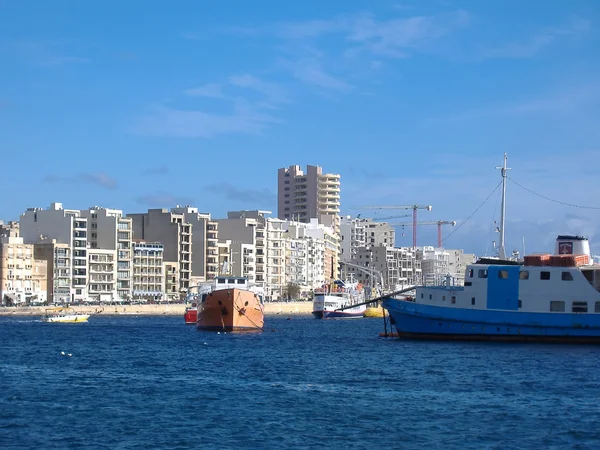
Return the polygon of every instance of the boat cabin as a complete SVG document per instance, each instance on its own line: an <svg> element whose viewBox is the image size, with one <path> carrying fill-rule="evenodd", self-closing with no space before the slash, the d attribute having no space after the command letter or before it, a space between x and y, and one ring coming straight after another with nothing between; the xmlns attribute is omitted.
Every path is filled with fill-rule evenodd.
<svg viewBox="0 0 600 450"><path fill-rule="evenodd" d="M248 279L245 277L223 276L217 276L213 281L214 289L228 289L235 288L246 289L248 286Z"/></svg>

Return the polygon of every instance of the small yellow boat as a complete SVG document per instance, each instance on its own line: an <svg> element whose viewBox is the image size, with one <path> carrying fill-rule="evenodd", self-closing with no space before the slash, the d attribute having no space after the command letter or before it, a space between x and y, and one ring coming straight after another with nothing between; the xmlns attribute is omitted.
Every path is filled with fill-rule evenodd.
<svg viewBox="0 0 600 450"><path fill-rule="evenodd" d="M40 319L45 322L70 323L82 323L87 322L90 316L87 314L83 314L76 312L73 308L65 307L57 307L59 308L46 309L45 315Z"/></svg>

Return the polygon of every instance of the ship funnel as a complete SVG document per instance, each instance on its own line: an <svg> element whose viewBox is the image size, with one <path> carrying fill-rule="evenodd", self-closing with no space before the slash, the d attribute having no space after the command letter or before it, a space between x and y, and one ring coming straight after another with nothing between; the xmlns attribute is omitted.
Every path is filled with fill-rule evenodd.
<svg viewBox="0 0 600 450"><path fill-rule="evenodd" d="M589 264L593 264L593 259L591 254L589 242L587 238L582 236L560 235L556 238L555 255L587 255L589 260Z"/></svg>

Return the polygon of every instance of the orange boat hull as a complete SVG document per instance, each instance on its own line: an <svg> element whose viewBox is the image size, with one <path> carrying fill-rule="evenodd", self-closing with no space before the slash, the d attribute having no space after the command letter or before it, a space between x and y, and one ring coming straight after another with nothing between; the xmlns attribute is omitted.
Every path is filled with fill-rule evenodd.
<svg viewBox="0 0 600 450"><path fill-rule="evenodd" d="M213 291L207 295L205 299L199 306L197 320L197 328L201 330L228 331L249 330L262 330L264 326L264 308L258 296L251 291L232 288Z"/></svg>

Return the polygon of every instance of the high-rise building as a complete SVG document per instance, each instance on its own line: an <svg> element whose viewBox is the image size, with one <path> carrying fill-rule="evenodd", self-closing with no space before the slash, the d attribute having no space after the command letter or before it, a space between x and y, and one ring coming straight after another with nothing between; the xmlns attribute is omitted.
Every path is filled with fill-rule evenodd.
<svg viewBox="0 0 600 450"><path fill-rule="evenodd" d="M321 167L308 165L306 173L297 165L293 165L286 168L279 168L278 173L278 218L282 219L308 223L313 219L317 219L319 223L332 228L337 239L337 249L332 252L333 259L326 263L333 268L332 275L334 279L339 277L340 240L340 174L324 174Z"/></svg>
<svg viewBox="0 0 600 450"><path fill-rule="evenodd" d="M165 281L164 270L165 268L163 259L164 247L162 243L155 242L155 243L138 240L134 240L133 245L133 300L138 300L153 301L162 300L165 295Z"/></svg>
<svg viewBox="0 0 600 450"><path fill-rule="evenodd" d="M21 236L25 243L34 244L54 240L60 244L66 244L71 251L71 302L85 301L88 297L87 289L88 279L88 259L87 218L81 216L81 211L63 209L62 203L52 203L48 209L36 208L29 208L20 216L19 227ZM55 285L53 279L51 286Z"/></svg>
<svg viewBox="0 0 600 450"><path fill-rule="evenodd" d="M109 303L120 300L117 288L117 250L113 250L94 248L88 249L89 265L89 272L88 295L91 300L105 303Z"/></svg>
<svg viewBox="0 0 600 450"><path fill-rule="evenodd" d="M132 270L132 219L124 216L122 210L104 208L102 207L94 206L80 211L81 217L87 218L87 228L90 251L95 249L116 251L117 260L117 269L116 280L117 292L116 299L123 300L127 300L131 298L132 294L131 274Z"/></svg>
<svg viewBox="0 0 600 450"><path fill-rule="evenodd" d="M189 206L178 206L171 209L171 213L179 214L183 214L186 222L192 224L192 252L194 256L192 260L191 271L191 276L198 281L203 281L210 280L216 277L219 271L218 264L218 250L217 246L218 238L218 222L211 220L210 213L200 213L197 208Z"/></svg>
<svg viewBox="0 0 600 450"><path fill-rule="evenodd" d="M178 295L183 297L189 288L192 275L192 261L193 257L192 242L193 227L191 223L186 220L186 215L182 213L175 213L165 209L150 209L145 213L128 214L127 216L133 220L133 235L136 239L140 239L150 242L161 242L164 247L164 256L165 264L169 264L165 271L167 275L167 288L172 289L173 285L171 281L174 275L177 276L177 295L170 291L168 293L170 300Z"/></svg>

